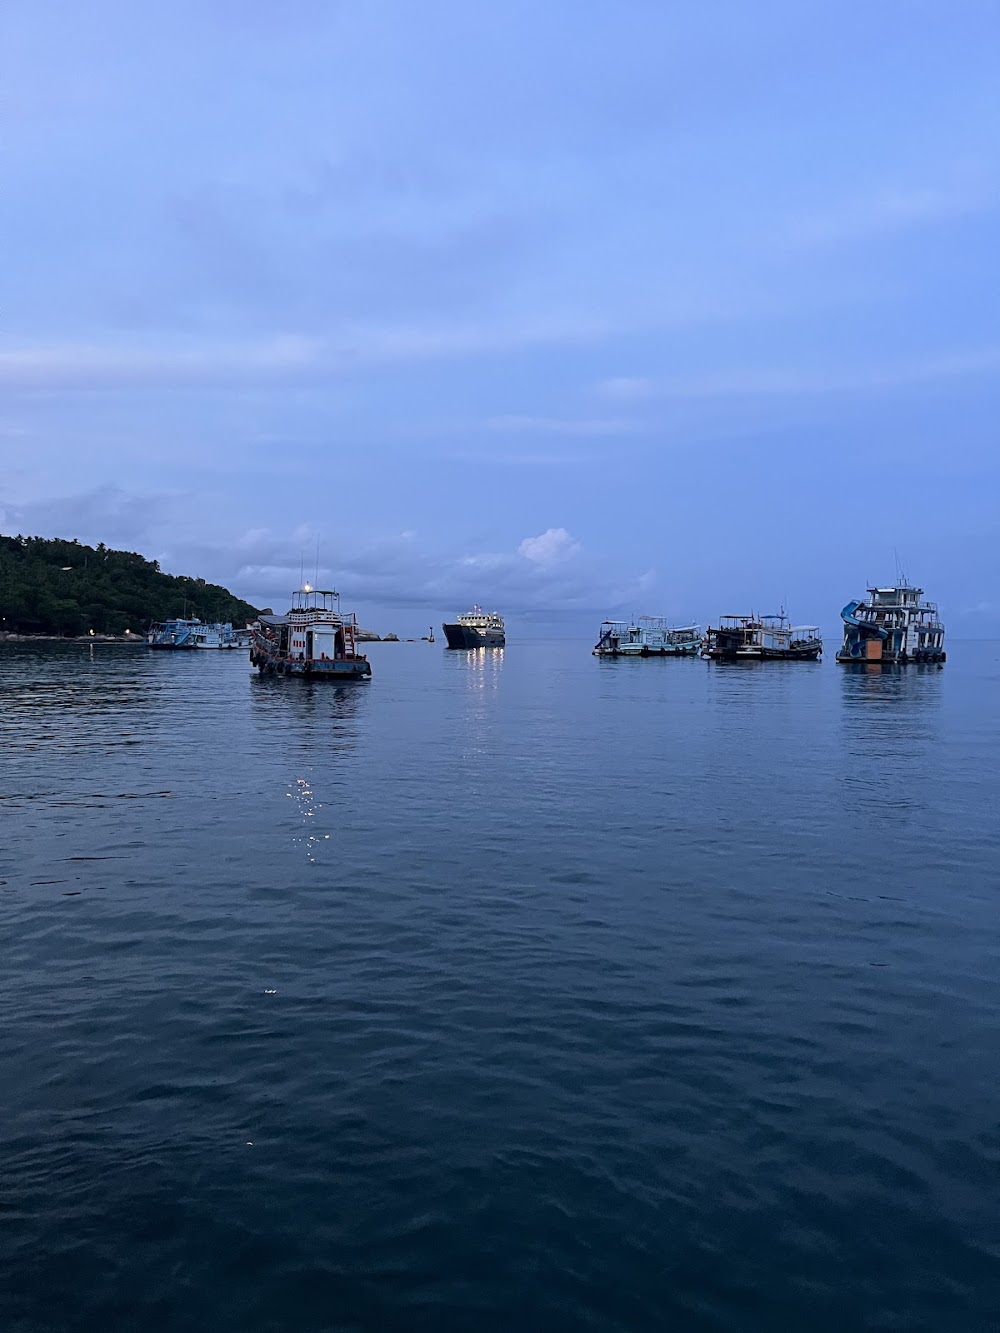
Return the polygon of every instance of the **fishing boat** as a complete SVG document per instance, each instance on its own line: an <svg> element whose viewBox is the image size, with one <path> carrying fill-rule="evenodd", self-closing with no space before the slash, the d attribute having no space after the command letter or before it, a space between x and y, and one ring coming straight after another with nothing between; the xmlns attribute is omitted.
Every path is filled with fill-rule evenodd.
<svg viewBox="0 0 1000 1333"><path fill-rule="evenodd" d="M505 626L502 617L495 613L484 612L480 607L474 606L470 612L458 615L455 623L445 623L442 627L446 637L448 649L472 649L484 647L505 647Z"/></svg>
<svg viewBox="0 0 1000 1333"><path fill-rule="evenodd" d="M593 650L593 655L614 657L685 656L698 655L702 639L701 627L695 625L682 627L670 626L664 618L643 616L632 622L606 620L600 625L598 641Z"/></svg>
<svg viewBox="0 0 1000 1333"><path fill-rule="evenodd" d="M842 609L841 616L844 623L844 641L836 660L841 663L869 662L889 665L926 662L942 663L947 659L944 647L944 627L940 620L936 603L923 601L923 589L911 586L904 581L897 586L867 588L868 598L863 601L851 601Z"/></svg>
<svg viewBox="0 0 1000 1333"><path fill-rule="evenodd" d="M244 635L234 629L231 623L217 623L199 625L191 632L192 648L207 650L232 650L247 646Z"/></svg>
<svg viewBox="0 0 1000 1333"><path fill-rule="evenodd" d="M172 618L151 626L146 637L149 647L161 650L189 649L195 647L194 636L195 632L203 627L200 619Z"/></svg>
<svg viewBox="0 0 1000 1333"><path fill-rule="evenodd" d="M783 610L780 614L773 616L722 616L718 628L708 628L702 647L702 655L717 660L735 661L752 660L781 660L816 661L822 653L822 639L816 626L792 626Z"/></svg>
<svg viewBox="0 0 1000 1333"><path fill-rule="evenodd" d="M307 584L292 594L292 607L285 616L261 614L251 626L250 661L262 674L294 676L341 681L361 680L371 677L371 667L366 657L357 651L357 623L354 613L341 612L339 593L333 590L317 590Z"/></svg>

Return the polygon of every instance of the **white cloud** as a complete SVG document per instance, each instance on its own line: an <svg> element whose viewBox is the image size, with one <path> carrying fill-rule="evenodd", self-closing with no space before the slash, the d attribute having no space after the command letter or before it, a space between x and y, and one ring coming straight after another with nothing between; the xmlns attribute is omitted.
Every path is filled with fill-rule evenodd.
<svg viewBox="0 0 1000 1333"><path fill-rule="evenodd" d="M635 423L622 419L573 419L520 415L508 415L488 419L484 424L488 430L506 433L532 433L581 436L612 436L628 433L635 429Z"/></svg>
<svg viewBox="0 0 1000 1333"><path fill-rule="evenodd" d="M216 342L193 346L170 340L152 341L143 346L108 343L46 343L0 348L0 385L11 388L76 390L115 387L207 385L290 381L327 382L381 367L493 356L536 346L583 343L605 336L611 330L601 323L574 318L524 321L502 326L454 325L450 326L346 327L335 335L319 338L286 333L254 342Z"/></svg>
<svg viewBox="0 0 1000 1333"><path fill-rule="evenodd" d="M1000 347L991 347L949 354L911 362L865 368L833 368L816 371L783 368L748 368L682 377L616 377L605 380L596 386L600 396L616 402L642 402L751 396L768 397L869 392L1000 371Z"/></svg>
<svg viewBox="0 0 1000 1333"><path fill-rule="evenodd" d="M581 549L580 545L565 528L550 528L538 536L525 538L518 547L519 554L531 562L543 566L552 566L578 555Z"/></svg>
<svg viewBox="0 0 1000 1333"><path fill-rule="evenodd" d="M995 189L962 185L951 188L931 187L885 188L846 203L835 204L822 212L793 222L785 230L785 237L794 244L815 245L861 240L953 218L971 216L994 210L998 202Z"/></svg>
<svg viewBox="0 0 1000 1333"><path fill-rule="evenodd" d="M305 524L280 530L261 527L215 532L206 540L207 528L190 495L173 492L135 494L117 487L103 487L81 494L18 505L0 503L0 528L7 532L72 538L134 550L159 561L164 571L218 582L258 606L286 607L291 591L301 584L304 560L306 576L343 592L345 607L363 613L366 624L383 625L385 607L452 613L475 603L494 606L511 615L581 610L599 615L631 605L649 586L649 576L634 577L607 560L587 560L579 543L563 528L552 528L505 551L439 549L420 533L402 532L377 540L341 539ZM319 568L315 570L317 535L320 539Z"/></svg>

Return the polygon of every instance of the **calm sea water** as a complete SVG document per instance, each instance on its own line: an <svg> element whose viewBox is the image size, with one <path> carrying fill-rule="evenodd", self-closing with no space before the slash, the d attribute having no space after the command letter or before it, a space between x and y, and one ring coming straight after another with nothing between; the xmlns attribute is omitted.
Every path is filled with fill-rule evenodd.
<svg viewBox="0 0 1000 1333"><path fill-rule="evenodd" d="M596 661L582 642L518 643L501 653L458 655L427 644L372 645L373 682L352 687L256 679L242 654L160 654L114 647L11 647L0 652L0 1179L0 1326L8 1333L81 1330L718 1330L995 1330L1000 1289L998 1026L1000 1022L1000 644L953 642L947 668L864 674L825 665Z"/></svg>

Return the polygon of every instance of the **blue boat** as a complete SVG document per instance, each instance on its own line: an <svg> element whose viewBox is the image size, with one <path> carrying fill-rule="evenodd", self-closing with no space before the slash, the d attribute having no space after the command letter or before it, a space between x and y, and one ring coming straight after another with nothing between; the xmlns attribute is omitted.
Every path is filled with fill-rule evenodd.
<svg viewBox="0 0 1000 1333"><path fill-rule="evenodd" d="M199 619L174 618L151 626L147 638L149 647L162 650L193 649L196 645L196 632L204 627Z"/></svg>

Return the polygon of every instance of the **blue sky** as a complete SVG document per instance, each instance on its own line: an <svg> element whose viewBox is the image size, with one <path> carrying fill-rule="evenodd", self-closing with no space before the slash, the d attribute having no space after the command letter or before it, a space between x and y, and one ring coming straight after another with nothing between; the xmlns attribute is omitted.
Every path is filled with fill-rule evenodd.
<svg viewBox="0 0 1000 1333"><path fill-rule="evenodd" d="M6 71L2 134L4 290L0 329L0 528L124 545L278 607L314 560L368 623L410 631L479 600L526 624L578 624L629 610L699 620L787 601L795 619L833 626L843 602L894 573L896 556L941 604L951 634L1000 634L1000 459L1000 230L1000 12L992 0L684 3L661 0L421 0L205 0L155 5L8 0L0 21Z"/></svg>

